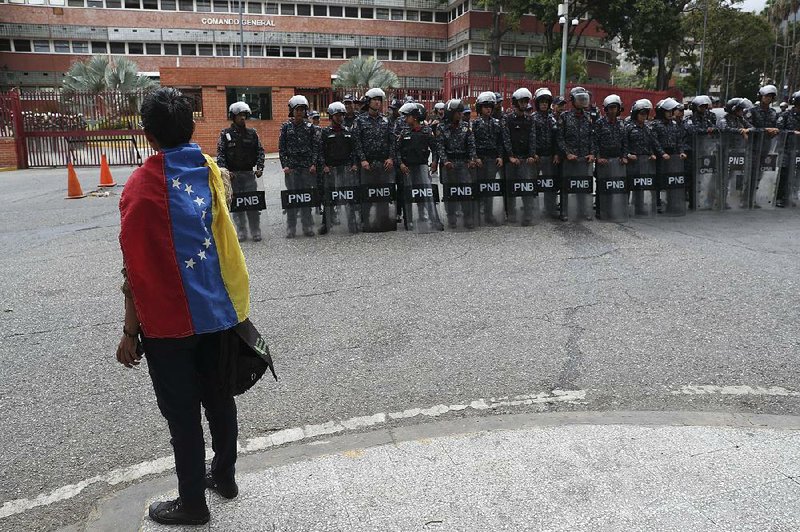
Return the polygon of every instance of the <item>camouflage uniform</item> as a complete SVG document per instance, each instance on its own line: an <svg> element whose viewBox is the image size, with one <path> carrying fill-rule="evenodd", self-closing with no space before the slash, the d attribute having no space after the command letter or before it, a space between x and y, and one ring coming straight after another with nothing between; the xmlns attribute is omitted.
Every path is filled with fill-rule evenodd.
<svg viewBox="0 0 800 532"><path fill-rule="evenodd" d="M794 206L797 198L798 178L800 178L800 161L792 160L792 157L800 157L800 135L794 134L790 134L787 139L784 156L782 162L779 182L778 187L778 198L783 206L788 199L790 206ZM800 111L790 108L779 116L777 126L779 129L787 131L800 131ZM794 167L795 178L791 185L789 182L790 168Z"/></svg>
<svg viewBox="0 0 800 532"><path fill-rule="evenodd" d="M256 178L253 169L254 165L258 171L263 171L265 158L264 151L256 130L252 128L240 128L233 126L221 131L217 146L217 163L219 167L228 169L231 175L232 188L234 192L251 192L257 190ZM260 237L260 211L237 212L232 214L240 240L246 237L248 224L252 237Z"/></svg>
<svg viewBox="0 0 800 532"><path fill-rule="evenodd" d="M367 161L370 165L370 170L361 169L361 185L393 184L395 179L395 169L384 170L384 162L388 159L394 160L395 137L389 119L380 114L373 116L367 111L357 117L353 131L355 135L357 156L360 162ZM375 208L374 226L367 229L384 231L396 229L396 220L390 216L388 203L380 202L374 204ZM362 203L362 224L370 225L370 215L373 203Z"/></svg>
<svg viewBox="0 0 800 532"><path fill-rule="evenodd" d="M399 170L402 163L409 169L408 175L398 174L404 183L403 191L408 187L415 185L432 186L431 180L428 170L428 162L431 155L437 148L437 142L432 130L428 125L422 124L415 129L407 125L400 131L396 139L395 148L395 167ZM435 205L432 199L417 203L418 219L423 220L427 219L433 224L439 224L438 216ZM404 204L406 227L411 228L414 220L411 204L405 197L400 197L397 202Z"/></svg>
<svg viewBox="0 0 800 532"><path fill-rule="evenodd" d="M519 114L513 111L505 115L503 122L503 134L505 154L505 173L507 193L511 182L517 180L527 180L535 178L536 167L527 164L527 159L536 156L537 145L536 132L536 126L532 117L523 113ZM523 210L522 223L527 224L532 221L535 202L534 196L522 196L522 206ZM506 205L508 221L516 224L516 206L513 199L508 199ZM512 157L520 160L519 165L514 165L509 162Z"/></svg>
<svg viewBox="0 0 800 532"><path fill-rule="evenodd" d="M597 159L607 159L624 157L626 153L625 130L625 125L623 121L618 118L612 122L607 116L603 116L595 122L593 132L594 136L593 153Z"/></svg>
<svg viewBox="0 0 800 532"><path fill-rule="evenodd" d="M437 146L438 160L441 167L441 180L443 184L466 184L471 182L468 162L477 158L474 135L468 123L462 121L457 124L449 123L440 123L437 130ZM456 212L460 202L466 228L474 225L474 202L467 202L445 201L445 207L449 224L451 228L456 226ZM445 166L450 161L454 167L448 170Z"/></svg>
<svg viewBox="0 0 800 532"><path fill-rule="evenodd" d="M503 127L501 121L491 116L487 117L481 116L479 111L479 116L470 122L475 141L476 155L482 161L482 166L475 168L476 181L486 181L500 179L497 159L504 157ZM487 223L493 224L497 222L494 218L492 211L493 197L479 198Z"/></svg>
<svg viewBox="0 0 800 532"><path fill-rule="evenodd" d="M309 167L317 165L318 159L320 137L318 133L318 129L309 122L304 121L298 124L293 120L289 120L282 125L279 140L279 155L282 168L289 168L290 172L285 175L286 190L313 189L316 183L316 177L310 174ZM311 206L287 209L287 230L293 234L296 229L297 215L299 210L304 233L313 232L313 222Z"/></svg>
<svg viewBox="0 0 800 532"><path fill-rule="evenodd" d="M358 186L358 174L350 169L358 164L354 133L348 128L332 124L321 129L320 133L318 174L322 175L322 185L327 198L327 192L335 188ZM329 225L338 223L336 216L336 206L325 206L323 213L323 227L327 230ZM347 204L346 209L348 224L348 230L352 233L357 232L356 214L352 204ZM329 169L329 173L324 173L325 166Z"/></svg>
<svg viewBox="0 0 800 532"><path fill-rule="evenodd" d="M591 170L585 158L596 151L594 145L593 125L588 109L579 112L575 108L560 114L558 118L558 146L565 158L562 165L561 212L562 221L567 219L569 194L566 186L568 178L581 177L591 178ZM591 220L591 194L575 194L577 214ZM574 155L579 158L575 161L569 161L566 155Z"/></svg>

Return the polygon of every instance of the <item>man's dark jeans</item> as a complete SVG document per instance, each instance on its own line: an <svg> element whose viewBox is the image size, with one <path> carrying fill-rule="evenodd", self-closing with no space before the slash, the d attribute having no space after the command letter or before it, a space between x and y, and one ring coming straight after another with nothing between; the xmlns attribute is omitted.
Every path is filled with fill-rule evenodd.
<svg viewBox="0 0 800 532"><path fill-rule="evenodd" d="M221 481L234 480L238 431L236 404L233 396L221 394L218 373L222 332L177 339L144 339L144 349L159 408L168 423L175 459L179 493L182 500L187 506L205 506L205 448L200 409L202 403L209 424L214 454L211 469L214 478Z"/></svg>

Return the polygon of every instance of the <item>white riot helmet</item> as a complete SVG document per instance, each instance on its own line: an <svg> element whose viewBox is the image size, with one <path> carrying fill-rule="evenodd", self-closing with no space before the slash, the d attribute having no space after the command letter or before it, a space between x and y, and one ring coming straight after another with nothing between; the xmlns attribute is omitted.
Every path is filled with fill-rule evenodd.
<svg viewBox="0 0 800 532"><path fill-rule="evenodd" d="M673 98L669 97L659 102L656 107L658 109L662 109L666 111L671 111L678 107L679 103Z"/></svg>
<svg viewBox="0 0 800 532"><path fill-rule="evenodd" d="M619 109L618 112L620 115L624 109L621 98L615 94L611 94L606 97L603 101L603 109L607 111L608 107L612 105L617 105Z"/></svg>
<svg viewBox="0 0 800 532"><path fill-rule="evenodd" d="M635 102L631 108L631 116L634 116L640 112L640 111L647 110L648 112L653 109L652 103L647 99L640 99Z"/></svg>
<svg viewBox="0 0 800 532"><path fill-rule="evenodd" d="M546 98L552 101L553 97L552 92L547 87L543 87L536 90L534 94L534 99L537 103L541 99Z"/></svg>
<svg viewBox="0 0 800 532"><path fill-rule="evenodd" d="M531 100L533 97L530 91L526 88L519 88L513 92L512 97L512 102L518 102L521 100L526 99Z"/></svg>
<svg viewBox="0 0 800 532"><path fill-rule="evenodd" d="M300 95L296 95L289 99L288 105L290 110L294 110L297 106L304 106L308 109L309 105L308 101L304 96Z"/></svg>
<svg viewBox="0 0 800 532"><path fill-rule="evenodd" d="M336 114L346 114L346 106L341 102L337 101L330 104L327 109L327 113L331 118Z"/></svg>
<svg viewBox="0 0 800 532"><path fill-rule="evenodd" d="M701 106L705 105L709 106L709 109L713 105L712 101L710 97L706 95L697 95L692 101L692 105L694 108L698 108Z"/></svg>
<svg viewBox="0 0 800 532"><path fill-rule="evenodd" d="M764 86L759 89L758 94L759 98L771 94L777 99L778 91L775 85L769 84Z"/></svg>
<svg viewBox="0 0 800 532"><path fill-rule="evenodd" d="M492 106L496 104L496 98L494 92L486 91L479 94L476 100L476 109L483 105L492 105Z"/></svg>
<svg viewBox="0 0 800 532"><path fill-rule="evenodd" d="M235 117L237 115L243 113L247 113L248 117L252 114L250 108L247 103L243 102L235 102L229 106L229 114L231 118Z"/></svg>
<svg viewBox="0 0 800 532"><path fill-rule="evenodd" d="M387 97L386 96L383 90L379 88L371 88L365 93L365 97L369 99L380 98L383 100Z"/></svg>

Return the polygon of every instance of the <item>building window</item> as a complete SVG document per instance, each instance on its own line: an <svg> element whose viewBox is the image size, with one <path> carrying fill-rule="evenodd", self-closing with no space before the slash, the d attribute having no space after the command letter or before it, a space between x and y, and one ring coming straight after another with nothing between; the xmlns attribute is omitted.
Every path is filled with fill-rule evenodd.
<svg viewBox="0 0 800 532"><path fill-rule="evenodd" d="M263 10L263 4L259 2L248 2L247 5L247 12L250 14L261 14Z"/></svg>
<svg viewBox="0 0 800 532"><path fill-rule="evenodd" d="M213 45L211 44L199 44L198 47L198 55L203 56L213 56L214 54Z"/></svg>
<svg viewBox="0 0 800 532"><path fill-rule="evenodd" d="M196 11L199 12L211 12L211 0L196 0Z"/></svg>
<svg viewBox="0 0 800 532"><path fill-rule="evenodd" d="M298 56L302 58L311 58L312 56L312 48L310 47L299 47L298 52Z"/></svg>
<svg viewBox="0 0 800 532"><path fill-rule="evenodd" d="M421 51L420 54L420 61L427 62L432 62L433 60L433 53L429 51Z"/></svg>
<svg viewBox="0 0 800 532"><path fill-rule="evenodd" d="M126 47L125 43L121 42L111 42L110 45L110 50L112 54L116 54L121 55L126 53Z"/></svg>
<svg viewBox="0 0 800 532"><path fill-rule="evenodd" d="M261 87L226 87L226 109L235 102L244 102L251 108L251 115L250 119L263 120L272 120L272 107L271 88Z"/></svg>
<svg viewBox="0 0 800 532"><path fill-rule="evenodd" d="M486 54L486 50L485 43L481 42L473 42L470 44L471 48L471 53L475 54L479 54L483 55Z"/></svg>
<svg viewBox="0 0 800 532"><path fill-rule="evenodd" d="M311 5L309 4L297 4L297 15L300 16L311 16Z"/></svg>
<svg viewBox="0 0 800 532"><path fill-rule="evenodd" d="M85 3L84 0L68 0L68 6L73 7L84 7Z"/></svg>
<svg viewBox="0 0 800 532"><path fill-rule="evenodd" d="M373 19L374 17L374 12L373 8L361 8L361 18L366 19Z"/></svg>
<svg viewBox="0 0 800 532"><path fill-rule="evenodd" d="M410 10L406 12L406 20L413 21L418 21L419 19L419 12L414 10Z"/></svg>
<svg viewBox="0 0 800 532"><path fill-rule="evenodd" d="M159 43L146 43L145 46L145 50L148 55L161 55L161 44Z"/></svg>
<svg viewBox="0 0 800 532"><path fill-rule="evenodd" d="M325 5L314 5L313 8L313 12L314 16L327 16L327 6Z"/></svg>
<svg viewBox="0 0 800 532"><path fill-rule="evenodd" d="M203 117L203 109L202 88L183 88L179 88L179 89L183 95L189 99L192 105L193 113L194 117Z"/></svg>
<svg viewBox="0 0 800 532"><path fill-rule="evenodd" d="M213 0L212 4L213 12L229 12L228 0Z"/></svg>
<svg viewBox="0 0 800 532"><path fill-rule="evenodd" d="M285 46L283 47L282 48L282 57L296 57L297 53L296 47L290 46Z"/></svg>
<svg viewBox="0 0 800 532"><path fill-rule="evenodd" d="M179 11L191 12L194 11L194 4L193 0L178 0L178 5Z"/></svg>
<svg viewBox="0 0 800 532"><path fill-rule="evenodd" d="M447 53L445 52L436 52L435 54L435 58L436 62L440 62L445 63L447 62Z"/></svg>
<svg viewBox="0 0 800 532"><path fill-rule="evenodd" d="M328 57L328 49L326 48L314 48L314 54L315 58L322 58L327 59Z"/></svg>
<svg viewBox="0 0 800 532"><path fill-rule="evenodd" d="M11 41L8 39L0 39L0 52L10 52L11 50Z"/></svg>
<svg viewBox="0 0 800 532"><path fill-rule="evenodd" d="M330 55L331 59L343 59L344 57L344 49L342 48L331 48L330 51Z"/></svg>
<svg viewBox="0 0 800 532"><path fill-rule="evenodd" d="M26 40L14 39L14 47L15 51L20 52L31 52L31 40Z"/></svg>
<svg viewBox="0 0 800 532"><path fill-rule="evenodd" d="M280 54L281 50L279 46L267 46L265 52L266 52L266 56L271 57L280 57Z"/></svg>
<svg viewBox="0 0 800 532"><path fill-rule="evenodd" d="M419 59L419 52L417 51L408 50L406 53L406 60L409 61L418 61Z"/></svg>
<svg viewBox="0 0 800 532"><path fill-rule="evenodd" d="M139 0L125 0L124 4L126 9L140 9L140 4Z"/></svg>
<svg viewBox="0 0 800 532"><path fill-rule="evenodd" d="M282 4L284 3L280 4L280 11L281 15L295 15L295 5L293 4Z"/></svg>
<svg viewBox="0 0 800 532"><path fill-rule="evenodd" d="M435 15L435 21L439 23L447 23L448 21L448 13L446 12L436 12Z"/></svg>
<svg viewBox="0 0 800 532"><path fill-rule="evenodd" d="M343 15L343 8L342 6L338 6L330 5L329 8L329 16L334 17L342 17Z"/></svg>
<svg viewBox="0 0 800 532"><path fill-rule="evenodd" d="M377 19L388 20L390 17L390 11L389 9L381 8L377 8L375 12L376 12L376 17Z"/></svg>
<svg viewBox="0 0 800 532"><path fill-rule="evenodd" d="M84 54L89 54L89 43L86 41L72 41L72 47L73 53Z"/></svg>
<svg viewBox="0 0 800 532"><path fill-rule="evenodd" d="M405 60L404 59L404 51L402 50L392 50L392 60L399 61Z"/></svg>
<svg viewBox="0 0 800 532"><path fill-rule="evenodd" d="M376 53L376 56L378 60L389 60L390 56L389 51L388 49L378 49Z"/></svg>
<svg viewBox="0 0 800 532"><path fill-rule="evenodd" d="M103 0L88 0L87 5L87 7L92 8L103 8Z"/></svg>
<svg viewBox="0 0 800 532"><path fill-rule="evenodd" d="M176 2L176 0L161 0L160 4L161 6L161 10L170 11L175 11L177 7Z"/></svg>
<svg viewBox="0 0 800 532"><path fill-rule="evenodd" d="M174 56L179 55L179 44L165 43L163 45L165 55L170 55Z"/></svg>
<svg viewBox="0 0 800 532"><path fill-rule="evenodd" d="M50 53L51 50L49 41L41 40L33 40L33 51L35 52Z"/></svg>
<svg viewBox="0 0 800 532"><path fill-rule="evenodd" d="M360 54L363 58L364 57L374 56L374 49L363 48L360 50Z"/></svg>
<svg viewBox="0 0 800 532"><path fill-rule="evenodd" d="M252 56L259 56L259 57L264 55L264 50L262 45L251 45L247 48L249 48L249 55Z"/></svg>
<svg viewBox="0 0 800 532"><path fill-rule="evenodd" d="M359 14L358 15L359 11L357 7L345 7L345 17L348 18L358 18Z"/></svg>
<svg viewBox="0 0 800 532"><path fill-rule="evenodd" d="M144 10L158 10L158 0L143 0L142 5Z"/></svg>
<svg viewBox="0 0 800 532"><path fill-rule="evenodd" d="M354 58L359 56L359 50L356 48L347 48L346 51L346 58L349 59Z"/></svg>
<svg viewBox="0 0 800 532"><path fill-rule="evenodd" d="M421 11L420 14L420 21L429 22L433 22L433 12L431 11Z"/></svg>
<svg viewBox="0 0 800 532"><path fill-rule="evenodd" d="M93 54L104 54L108 53L108 47L106 42L91 41L91 50Z"/></svg>
<svg viewBox="0 0 800 532"><path fill-rule="evenodd" d="M402 9L392 9L391 12L391 19L394 20L404 20L404 13Z"/></svg>
<svg viewBox="0 0 800 532"><path fill-rule="evenodd" d="M278 7L278 3L271 3L269 2L265 4L265 14L272 14L274 15L279 13Z"/></svg>
<svg viewBox="0 0 800 532"><path fill-rule="evenodd" d="M122 8L122 4L121 0L106 0L106 8L111 8L120 9Z"/></svg>
<svg viewBox="0 0 800 532"><path fill-rule="evenodd" d="M514 45L510 45L502 44L500 54L503 56L513 56L514 54Z"/></svg>
<svg viewBox="0 0 800 532"><path fill-rule="evenodd" d="M142 55L144 52L144 48L142 43L128 43L128 53L134 55Z"/></svg>
<svg viewBox="0 0 800 532"><path fill-rule="evenodd" d="M69 41L61 40L53 40L54 51L57 53L70 53L70 48Z"/></svg>

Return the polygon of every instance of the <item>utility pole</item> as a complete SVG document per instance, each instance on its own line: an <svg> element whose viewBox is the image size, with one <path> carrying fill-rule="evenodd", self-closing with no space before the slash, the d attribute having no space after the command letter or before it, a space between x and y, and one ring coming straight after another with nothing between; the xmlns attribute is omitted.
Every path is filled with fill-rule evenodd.
<svg viewBox="0 0 800 532"><path fill-rule="evenodd" d="M566 82L567 52L569 27L570 23L568 9L568 0L565 0L563 4L559 5L559 12L560 20L563 20L562 29L562 47L561 54L560 77L560 95L565 98Z"/></svg>
<svg viewBox="0 0 800 532"><path fill-rule="evenodd" d="M704 54L705 48L706 36L708 13L708 0L705 0L704 10L703 39L701 48L700 59L700 68L698 85L697 94L704 94L703 87L704 63Z"/></svg>

